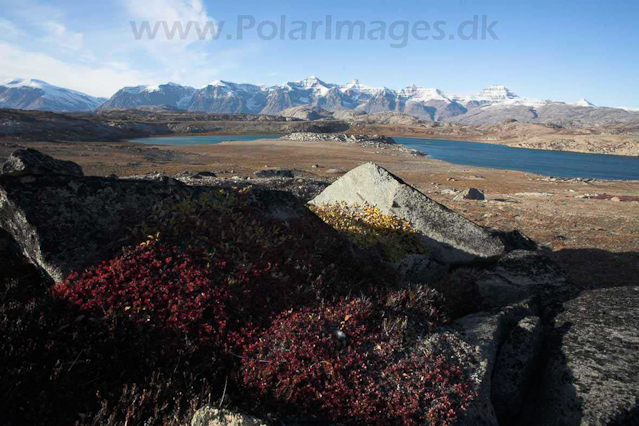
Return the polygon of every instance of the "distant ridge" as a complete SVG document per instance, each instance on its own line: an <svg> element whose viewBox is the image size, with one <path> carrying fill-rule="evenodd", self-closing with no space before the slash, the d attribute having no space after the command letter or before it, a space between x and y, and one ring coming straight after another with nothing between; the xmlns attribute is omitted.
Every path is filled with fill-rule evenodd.
<svg viewBox="0 0 639 426"><path fill-rule="evenodd" d="M106 99L93 97L80 92L51 85L42 80L32 79L22 79L18 78L5 81L4 83L0 84L0 108L8 108L30 110L38 110L58 112L81 112L92 111L106 101Z"/></svg>

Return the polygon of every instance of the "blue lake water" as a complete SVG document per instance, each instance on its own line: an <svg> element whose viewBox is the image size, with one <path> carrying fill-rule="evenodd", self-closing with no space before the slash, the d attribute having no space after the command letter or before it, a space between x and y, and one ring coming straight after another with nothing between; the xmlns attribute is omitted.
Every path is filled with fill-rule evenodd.
<svg viewBox="0 0 639 426"><path fill-rule="evenodd" d="M397 142L425 153L431 158L462 165L522 171L558 177L633 180L639 180L639 157L618 156L513 148L502 145L456 141L395 137ZM231 135L229 136L181 136L138 139L134 142L159 145L195 145L218 144L225 141L251 141L261 139L274 139L281 135Z"/></svg>
<svg viewBox="0 0 639 426"><path fill-rule="evenodd" d="M160 137L155 137L139 139L134 140L134 142L157 145L171 145L175 146L182 145L213 145L230 141L252 141L262 139L273 139L280 138L282 135L228 135L224 136L210 135L204 136L182 136Z"/></svg>
<svg viewBox="0 0 639 426"><path fill-rule="evenodd" d="M394 137L396 141L409 147L425 153L431 158L437 159L455 164L522 171L560 177L574 178L578 177L587 178L629 180L639 180L639 157L591 154L514 148L502 145L456 141L420 139L416 138Z"/></svg>

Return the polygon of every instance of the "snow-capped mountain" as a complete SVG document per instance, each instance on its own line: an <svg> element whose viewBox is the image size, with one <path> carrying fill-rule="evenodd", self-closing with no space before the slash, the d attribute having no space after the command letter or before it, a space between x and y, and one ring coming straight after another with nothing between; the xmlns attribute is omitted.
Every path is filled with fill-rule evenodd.
<svg viewBox="0 0 639 426"><path fill-rule="evenodd" d="M582 107L596 108L596 105L595 105L584 98L581 99L572 105Z"/></svg>
<svg viewBox="0 0 639 426"><path fill-rule="evenodd" d="M186 109L196 91L194 88L173 83L162 84L164 85L150 86L144 86L126 87L120 90L101 106L99 110L107 110L119 108L135 108L141 106L150 106L167 105L181 109Z"/></svg>
<svg viewBox="0 0 639 426"><path fill-rule="evenodd" d="M621 109L597 107L585 99L571 105L560 102L520 97L505 86L497 85L490 86L473 95L457 95L444 92L436 88L428 88L414 85L398 90L381 87L366 86L356 79L344 84L331 84L313 76L306 79L273 86L246 84L217 80L199 89L172 83L150 86L124 87L102 105L103 100L74 91L49 85L39 80L12 80L0 86L0 107L26 109L41 109L55 111L90 111L101 105L99 111L121 108L135 108L147 106L167 106L194 112L267 114L276 115L286 110L306 106L317 111L324 110L345 114L404 113L424 120L437 122L450 121L471 124L497 123L505 120L514 119L522 121L552 123L563 125L622 122L636 118L631 108Z"/></svg>
<svg viewBox="0 0 639 426"><path fill-rule="evenodd" d="M31 79L11 79L0 85L0 108L7 108L31 110L38 110L58 112L74 112L93 111L107 100L103 98L93 97L80 92L51 85L41 80Z"/></svg>
<svg viewBox="0 0 639 426"><path fill-rule="evenodd" d="M639 112L639 108L635 107L619 107L619 108L629 112Z"/></svg>

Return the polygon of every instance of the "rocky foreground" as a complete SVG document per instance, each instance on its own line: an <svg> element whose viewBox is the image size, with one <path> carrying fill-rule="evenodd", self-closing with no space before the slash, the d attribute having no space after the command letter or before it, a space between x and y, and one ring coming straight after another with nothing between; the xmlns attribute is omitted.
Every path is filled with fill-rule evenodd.
<svg viewBox="0 0 639 426"><path fill-rule="evenodd" d="M0 407L7 424L164 424L425 424L488 425L633 425L639 423L639 331L639 286L580 292L561 269L538 250L535 242L518 232L499 232L480 226L436 202L372 162L353 169L328 187L312 188L311 210L296 194L302 184L286 185L292 178L276 173L262 178L252 190L206 185L214 178L206 172L176 178L124 179L85 176L79 165L54 159L33 150L19 149L10 156L0 177L0 248L3 252L0 329L6 337L1 361L8 366L2 381ZM209 267L220 277L237 267L232 279L211 286ZM162 277L171 277L192 290L184 291ZM168 252L143 269L149 255ZM355 212L361 207L374 222L363 221ZM53 282L55 298L49 302L48 290ZM173 370L174 381L166 382L162 377ZM145 289L137 303L137 286ZM246 317L254 328L247 333Z"/></svg>

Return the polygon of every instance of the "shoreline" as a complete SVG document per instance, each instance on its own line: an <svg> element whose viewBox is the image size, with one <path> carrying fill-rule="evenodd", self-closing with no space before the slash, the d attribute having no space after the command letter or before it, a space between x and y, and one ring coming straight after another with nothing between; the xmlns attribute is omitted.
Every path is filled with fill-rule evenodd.
<svg viewBox="0 0 639 426"><path fill-rule="evenodd" d="M428 157L432 160L437 160L448 164L467 167L473 167L533 174L542 177L556 178L566 180L591 179L606 181L633 182L639 181L639 179L623 179L581 176L562 176L559 174L546 174L538 172L518 169L482 166L451 162L433 157L427 152L420 151L421 155ZM281 140L288 140L286 139L280 139L286 135L281 136L277 134L267 135L270 136L279 136L281 138L265 139L257 139L249 141L223 141L212 144L186 144L182 145L150 144L139 142L132 140L127 142L137 144L150 147L193 147L212 146L236 142L256 142L262 140L266 141ZM483 142L441 139L427 138L416 136L409 136L389 135L393 138L400 137L414 139L421 139L427 141L442 141L478 143ZM549 151L529 148L524 148L508 146L510 148L522 150L539 151ZM566 151L558 151L561 152L569 152L586 155L604 155L591 153ZM191 136L233 136L227 135L211 134L207 135L199 134L195 134ZM187 135L166 135L161 138L182 137ZM408 150L414 149L407 146L399 142L396 144ZM621 156L613 154L608 154L612 157L628 158L628 156ZM266 135L234 135L237 136L268 136ZM499 144L492 144L487 141L485 144L500 146ZM325 142L316 142L320 144Z"/></svg>

